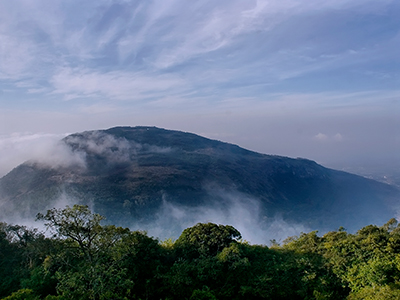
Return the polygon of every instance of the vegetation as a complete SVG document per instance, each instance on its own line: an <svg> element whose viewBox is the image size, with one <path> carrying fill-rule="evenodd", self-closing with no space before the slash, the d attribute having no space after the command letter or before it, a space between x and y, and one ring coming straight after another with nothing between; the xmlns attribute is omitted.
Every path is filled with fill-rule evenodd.
<svg viewBox="0 0 400 300"><path fill-rule="evenodd" d="M259 205L257 217L271 219L276 215L283 215L289 223L302 223L325 232L343 226L353 232L365 225L365 220L381 225L393 216L394 205L400 197L400 191L396 187L351 174L326 168L310 160L261 154L247 150L231 144L205 138L188 133L151 127L117 127L106 130L90 131L66 136L60 144L71 155L61 160L67 164L48 165L35 161L27 161L0 179L1 205L0 216L9 220L18 215L34 219L37 213L46 209L61 199L76 199L77 203L84 204L92 203L100 214L106 216L109 224L126 227L132 224L132 220L149 228L152 222L158 222L161 211L170 228L180 227L179 220L168 214L164 208L177 206L186 210L216 208L216 214L221 209L232 211L240 205L253 212L254 206L244 199L251 199Z"/></svg>
<svg viewBox="0 0 400 300"><path fill-rule="evenodd" d="M320 236L312 232L289 238L281 246L275 243L270 247L242 242L240 233L234 227L207 223L187 228L175 242L169 240L160 242L144 233L110 225L101 225L103 217L90 211L87 206L76 205L62 209L51 209L45 215L39 214L38 219L43 220L50 231L51 236L22 226L0 223L0 299L30 299L34 300L83 299L286 299L400 299L400 226L394 218L381 227L373 225L366 226L353 235L342 229Z"/></svg>

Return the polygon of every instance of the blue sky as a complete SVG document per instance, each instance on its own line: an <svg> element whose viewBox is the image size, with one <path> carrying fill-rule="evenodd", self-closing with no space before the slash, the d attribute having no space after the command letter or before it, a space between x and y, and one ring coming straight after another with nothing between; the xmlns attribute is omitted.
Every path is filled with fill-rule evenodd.
<svg viewBox="0 0 400 300"><path fill-rule="evenodd" d="M400 2L396 0L281 0L239 1L235 0L199 1L165 0L160 1L98 0L75 1L14 0L0 2L0 151L1 175L14 164L28 157L33 148L73 132L123 125L149 125L192 132L212 138L234 143L246 148L265 153L308 158L328 166L341 167L355 165L400 166Z"/></svg>

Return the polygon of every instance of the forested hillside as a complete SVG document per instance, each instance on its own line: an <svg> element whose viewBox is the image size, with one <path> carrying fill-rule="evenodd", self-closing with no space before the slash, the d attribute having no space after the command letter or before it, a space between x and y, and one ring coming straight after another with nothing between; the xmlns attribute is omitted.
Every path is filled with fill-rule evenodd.
<svg viewBox="0 0 400 300"><path fill-rule="evenodd" d="M61 141L53 156L25 162L0 179L0 220L34 219L37 213L56 207L79 203L92 207L95 212L107 217L107 221L118 226L133 228L170 228L176 238L187 225L206 221L234 223L238 215L248 212L258 227L267 230L277 217L290 224L298 224L310 230L331 231L342 225L352 232L371 223L383 224L387 220L395 216L399 206L400 191L395 187L351 174L326 168L311 160L256 153L231 144L205 138L194 134L152 127L116 127L111 129L84 132L70 135ZM176 208L184 213L179 216L170 212ZM210 211L219 217L210 220Z"/></svg>
<svg viewBox="0 0 400 300"><path fill-rule="evenodd" d="M1 223L0 230L0 298L9 300L16 299L213 299L400 299L400 226L394 218L381 227L370 225L361 229L354 235L342 228L319 236L316 231L289 238L281 245L274 243L269 247L262 245L252 245L242 240L240 232L231 226L208 223L200 223L184 230L176 241L160 241L149 236L145 233L111 225L101 225L103 217L90 211L87 206L77 206L48 210L46 214L38 214L37 218L44 221L49 230L45 233L21 226Z"/></svg>

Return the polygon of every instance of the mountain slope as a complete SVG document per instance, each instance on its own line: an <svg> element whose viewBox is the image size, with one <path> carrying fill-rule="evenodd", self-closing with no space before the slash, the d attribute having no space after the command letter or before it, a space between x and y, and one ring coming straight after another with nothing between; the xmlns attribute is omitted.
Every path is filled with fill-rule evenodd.
<svg viewBox="0 0 400 300"><path fill-rule="evenodd" d="M45 160L38 162L27 162L17 167L0 180L1 208L4 215L11 215L18 211L19 215L30 217L43 210L66 203L78 202L91 205L97 213L106 215L110 222L127 226L130 222L145 223L153 222L170 207L169 212L185 214L204 208L217 208L223 214L234 206L249 210L262 223L279 216L288 222L300 223L311 229L331 230L343 226L351 230L372 223L383 223L395 215L396 204L400 198L398 190L394 187L354 175L325 168L309 160L266 155L249 151L234 145L201 137L194 134L149 127L116 127L107 130L91 131L71 135L62 140L63 150L56 159L52 158L51 164ZM185 216L171 216L179 221Z"/></svg>

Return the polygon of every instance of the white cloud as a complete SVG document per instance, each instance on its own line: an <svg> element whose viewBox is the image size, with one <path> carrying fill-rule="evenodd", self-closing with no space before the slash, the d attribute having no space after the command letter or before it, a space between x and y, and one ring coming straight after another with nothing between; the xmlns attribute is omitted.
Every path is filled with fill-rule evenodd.
<svg viewBox="0 0 400 300"><path fill-rule="evenodd" d="M318 134L314 136L314 140L315 139L322 142L340 142L344 139L343 138L342 134L338 133L337 133L334 135L329 135L322 133L318 133Z"/></svg>
<svg viewBox="0 0 400 300"><path fill-rule="evenodd" d="M127 100L138 101L144 98L158 97L170 92L175 93L183 92L187 87L187 83L179 77L174 75L163 75L140 73L131 73L123 71L116 71L104 73L97 71L86 69L81 69L63 68L52 78L52 82L55 89L53 93L65 95L65 100L82 97L92 97L101 98L105 97L111 100Z"/></svg>
<svg viewBox="0 0 400 300"><path fill-rule="evenodd" d="M192 84L208 77L201 83L209 87L225 78L225 83L234 80L248 86L249 82L264 78L264 83L274 83L313 72L361 62L366 64L375 53L365 48L362 43L350 49L345 47L346 42L336 32L328 35L323 30L325 24L338 24L334 14L339 11L352 11L359 14L382 12L394 1L356 1L340 0L299 2L294 0L262 0L245 2L237 0L213 2L201 1L189 3L180 0L160 1L148 1L139 4L129 1L71 1L67 3L38 1L21 1L0 3L0 16L3 22L0 26L0 73L0 78L30 81L30 92L45 93L43 82L51 82L57 93L64 94L62 98L103 96L127 99L127 94L145 98L153 82L156 90L168 83L171 90L181 89L179 73L185 77L185 85ZM132 79L140 83L129 90L125 81ZM345 45L341 48L331 49L331 43L323 44L332 38L336 45ZM71 77L87 82L87 86L74 81ZM177 72L173 67L182 67L184 72ZM258 41L254 44L254 34L258 35ZM310 42L309 36L319 37ZM164 74L167 68L170 75ZM194 63L197 58L201 63ZM115 90L110 84L116 85ZM300 33L301 38L295 38Z"/></svg>
<svg viewBox="0 0 400 300"><path fill-rule="evenodd" d="M322 133L317 133L319 134L315 135L315 137L317 140L324 141L328 140L328 136L327 135Z"/></svg>
<svg viewBox="0 0 400 300"><path fill-rule="evenodd" d="M80 106L79 111L84 113L91 114L99 114L110 113L116 111L118 108L115 106L107 104L98 103L96 104L90 105L86 105ZM78 97L78 95L75 95L75 96L70 99L72 99Z"/></svg>
<svg viewBox="0 0 400 300"><path fill-rule="evenodd" d="M338 133L334 135L333 138L335 141L342 141L343 140L343 136L339 133Z"/></svg>
<svg viewBox="0 0 400 300"><path fill-rule="evenodd" d="M79 145L79 149L83 149L84 153L88 152L97 154L108 157L108 162L118 163L123 162L130 161L130 156L131 152L136 150L135 146L140 147L140 145L132 144L124 138L117 138L111 135L104 133L100 131L93 131L84 133L84 137L78 136L68 136L66 139L68 144Z"/></svg>
<svg viewBox="0 0 400 300"><path fill-rule="evenodd" d="M38 162L47 166L56 167L62 166L63 167L74 165L81 167L85 167L84 155L81 153L74 153L59 140L66 135L54 134L41 134L19 133L15 133L13 134L0 136L0 177L4 175L23 162L28 161Z"/></svg>
<svg viewBox="0 0 400 300"><path fill-rule="evenodd" d="M28 41L21 42L21 39L0 33L0 80L11 80L20 79L30 74L31 68L33 68L35 60L36 45Z"/></svg>

